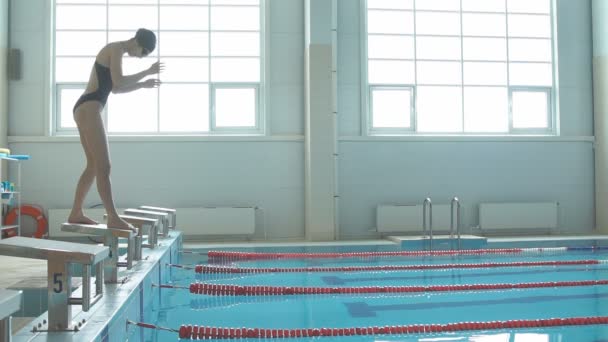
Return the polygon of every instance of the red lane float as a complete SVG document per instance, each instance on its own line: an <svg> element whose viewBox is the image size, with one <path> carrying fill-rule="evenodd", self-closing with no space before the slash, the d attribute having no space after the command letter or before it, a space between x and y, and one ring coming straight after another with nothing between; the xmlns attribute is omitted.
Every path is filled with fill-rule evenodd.
<svg viewBox="0 0 608 342"><path fill-rule="evenodd" d="M448 285L418 286L398 286L340 287L296 287L223 285L204 283L194 283L190 284L189 289L190 293L197 294L219 296L241 296L262 295L266 296L289 295L317 295L340 294L361 294L384 293L404 293L437 292L476 291L503 290L541 288L589 286L608 285L608 280L592 280L588 281L572 281L550 282L522 283L482 284ZM163 285L162 288L185 288L180 286Z"/></svg>
<svg viewBox="0 0 608 342"><path fill-rule="evenodd" d="M426 251L402 251L380 252L361 252L339 253L274 253L252 252L211 251L207 251L207 256L212 259L245 260L276 259L299 259L322 258L349 258L356 257L360 258L373 257L412 256L410 257L431 256L456 255L471 255L494 254L519 254L525 251L521 248L514 248L510 249L487 249L465 250L448 250ZM182 253L191 254L197 254L196 252L182 251ZM539 248L534 250L542 251L543 249ZM554 249L546 248L547 251Z"/></svg>
<svg viewBox="0 0 608 342"><path fill-rule="evenodd" d="M469 264L459 263L455 264L417 265L397 265L375 266L330 267L310 267L288 268L250 268L198 265L195 266L195 273L212 274L245 274L268 273L302 273L325 272L351 272L374 271L399 271L422 270L445 269L461 269L484 268L515 267L557 266L591 265L595 265L605 262L597 260L576 260L574 261L547 261L529 262L481 263Z"/></svg>
<svg viewBox="0 0 608 342"><path fill-rule="evenodd" d="M428 324L393 326L354 327L342 328L311 328L289 329L241 328L227 328L192 325L182 325L178 331L180 339L223 339L246 338L286 338L319 337L351 336L362 335L395 335L452 332L462 331L512 329L541 328L564 326L576 326L608 324L608 317L604 316L590 317L557 318L528 320L515 320L484 322L464 322L444 324Z"/></svg>

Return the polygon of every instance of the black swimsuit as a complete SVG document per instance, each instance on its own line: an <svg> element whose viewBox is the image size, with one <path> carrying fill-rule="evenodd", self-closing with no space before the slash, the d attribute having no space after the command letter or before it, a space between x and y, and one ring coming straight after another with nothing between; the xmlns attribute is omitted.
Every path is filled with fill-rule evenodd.
<svg viewBox="0 0 608 342"><path fill-rule="evenodd" d="M73 109L74 113L79 105L87 101L99 101L104 107L106 103L113 86L110 70L109 68L101 65L96 60L94 65L98 81L98 89L95 91L90 93L84 94L79 98Z"/></svg>

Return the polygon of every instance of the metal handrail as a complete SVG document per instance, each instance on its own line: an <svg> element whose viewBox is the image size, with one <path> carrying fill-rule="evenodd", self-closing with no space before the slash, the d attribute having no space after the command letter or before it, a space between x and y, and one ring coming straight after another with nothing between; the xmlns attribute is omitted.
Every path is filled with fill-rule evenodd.
<svg viewBox="0 0 608 342"><path fill-rule="evenodd" d="M458 245L458 248L460 251L461 247L461 243L460 224L461 220L460 219L460 203L458 198L454 197L451 202L451 217L450 234L450 238L453 238L454 228L455 225L456 229ZM454 221L454 208L456 208L456 224Z"/></svg>
<svg viewBox="0 0 608 342"><path fill-rule="evenodd" d="M428 213L429 221L428 219L429 227L429 239L430 237L429 244L429 250L432 251L433 236L432 227L432 203L431 199L427 197L424 201L423 204L423 231L426 236L427 232L427 204L429 209L428 208L429 215Z"/></svg>

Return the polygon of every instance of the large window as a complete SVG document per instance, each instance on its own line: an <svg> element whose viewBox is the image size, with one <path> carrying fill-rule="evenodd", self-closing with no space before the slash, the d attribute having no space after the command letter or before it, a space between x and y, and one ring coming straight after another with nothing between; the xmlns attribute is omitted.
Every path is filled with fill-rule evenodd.
<svg viewBox="0 0 608 342"><path fill-rule="evenodd" d="M262 59L263 44L262 23L262 0L55 0L54 75L55 131L61 133L75 131L72 109L77 99L84 91L97 53L106 43L132 38L139 27L148 28L157 34L158 42L156 50L149 56L141 59L124 56L123 61L123 74L132 74L145 69L158 60L165 64L165 70L158 76L163 83L158 89L142 89L126 94L111 95L104 112L108 132L116 134L176 134L263 133L261 101L263 64Z"/></svg>
<svg viewBox="0 0 608 342"><path fill-rule="evenodd" d="M556 132L555 121L553 21L552 0L366 0L366 77L365 92L368 134L374 134L552 134Z"/></svg>

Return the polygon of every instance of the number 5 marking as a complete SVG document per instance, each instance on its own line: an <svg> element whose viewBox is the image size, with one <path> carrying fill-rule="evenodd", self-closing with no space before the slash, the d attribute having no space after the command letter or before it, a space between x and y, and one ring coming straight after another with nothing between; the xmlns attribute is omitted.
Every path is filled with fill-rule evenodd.
<svg viewBox="0 0 608 342"><path fill-rule="evenodd" d="M62 273L54 273L53 278L53 282L55 286L52 290L56 293L61 293L63 290L63 284L61 279L62 275Z"/></svg>

